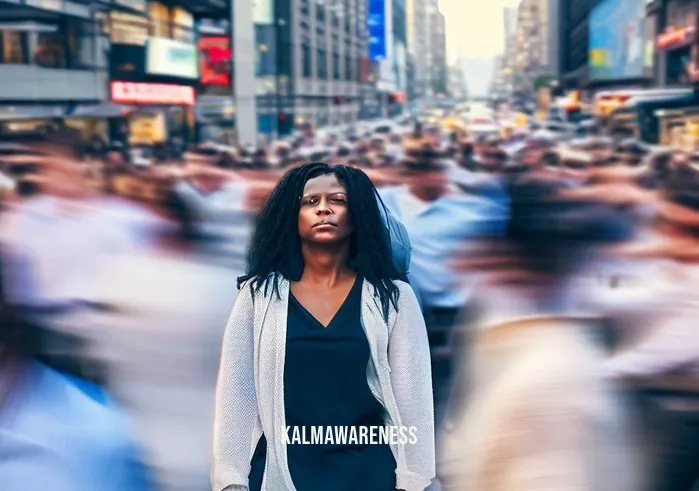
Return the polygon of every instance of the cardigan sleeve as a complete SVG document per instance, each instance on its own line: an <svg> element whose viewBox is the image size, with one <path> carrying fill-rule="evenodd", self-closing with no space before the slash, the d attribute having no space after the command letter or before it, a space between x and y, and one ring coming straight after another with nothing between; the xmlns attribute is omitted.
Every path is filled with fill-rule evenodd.
<svg viewBox="0 0 699 491"><path fill-rule="evenodd" d="M396 282L400 290L400 297L395 322L390 334L388 352L388 359L392 386L399 413L401 427L415 427L415 439L404 445L406 468L397 470L397 488L409 491L422 491L429 486L435 475L435 450L434 415L430 355L426 326L416 297L410 286L404 282Z"/></svg>
<svg viewBox="0 0 699 491"><path fill-rule="evenodd" d="M230 487L236 490L248 490L248 478L251 466L250 461L257 442L255 437L259 432L260 425L254 378L254 307L249 286L245 284L239 293L225 327L222 351L216 391L214 421L213 454L211 477L213 491L221 491Z"/></svg>

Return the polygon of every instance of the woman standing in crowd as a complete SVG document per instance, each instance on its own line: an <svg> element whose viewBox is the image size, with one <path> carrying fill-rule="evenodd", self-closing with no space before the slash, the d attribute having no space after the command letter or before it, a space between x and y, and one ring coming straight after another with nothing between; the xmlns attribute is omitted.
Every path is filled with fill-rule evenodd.
<svg viewBox="0 0 699 491"><path fill-rule="evenodd" d="M259 216L249 251L247 275L239 279L240 291L226 327L217 391L212 482L214 491L233 490L301 491L330 490L388 491L393 489L423 491L434 476L434 431L429 349L425 326L416 297L395 266L392 258L390 232L386 227L374 186L363 172L349 167L312 163L291 170L282 178ZM343 427L356 430L385 426L416 429L415 439L393 439L372 444L337 441L314 446L287 442L287 428L304 428L310 436L312 427Z"/></svg>

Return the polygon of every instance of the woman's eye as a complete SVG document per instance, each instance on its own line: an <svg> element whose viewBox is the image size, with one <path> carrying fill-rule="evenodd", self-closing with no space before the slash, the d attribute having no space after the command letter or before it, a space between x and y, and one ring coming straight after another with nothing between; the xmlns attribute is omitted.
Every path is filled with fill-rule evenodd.
<svg viewBox="0 0 699 491"><path fill-rule="evenodd" d="M345 201L345 199L341 197L334 197L336 198L331 198L331 201L337 203L344 203Z"/></svg>
<svg viewBox="0 0 699 491"><path fill-rule="evenodd" d="M316 204L318 200L315 198L309 198L304 201L304 204L311 205Z"/></svg>

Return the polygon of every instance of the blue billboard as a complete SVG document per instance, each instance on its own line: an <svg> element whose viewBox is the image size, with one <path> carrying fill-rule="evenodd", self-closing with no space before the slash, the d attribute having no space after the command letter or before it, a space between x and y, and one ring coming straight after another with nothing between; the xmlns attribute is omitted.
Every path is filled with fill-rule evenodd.
<svg viewBox="0 0 699 491"><path fill-rule="evenodd" d="M644 68L646 41L645 37L646 9L646 0L605 0L593 10L589 20L589 80L605 80L639 78L644 76Z"/></svg>
<svg viewBox="0 0 699 491"><path fill-rule="evenodd" d="M369 39L368 48L368 56L371 61L377 61L384 60L387 56L387 42L385 6L385 0L369 0L367 23Z"/></svg>

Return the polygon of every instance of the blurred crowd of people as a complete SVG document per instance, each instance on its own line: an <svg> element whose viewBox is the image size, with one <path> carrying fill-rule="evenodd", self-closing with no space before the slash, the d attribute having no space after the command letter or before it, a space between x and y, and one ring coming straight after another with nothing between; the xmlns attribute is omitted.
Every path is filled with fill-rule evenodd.
<svg viewBox="0 0 699 491"><path fill-rule="evenodd" d="M257 212L288 169L314 160L360 168L372 179L386 207L406 229L411 253L408 279L420 298L430 341L439 448L436 486L449 491L535 490L690 491L699 477L699 416L697 366L699 359L699 337L692 329L699 312L696 294L699 253L699 157L630 140L618 143L597 134L573 140L544 130L526 129L503 135L472 135L465 129L409 121L404 124L388 122L367 130L323 134L308 125L295 137L258 149L204 144L136 166L119 147L101 156L78 154L69 139L56 135L0 144L0 250L2 254L0 316L0 487L9 491L46 488L62 491L169 489L147 455L147 439L128 422L133 411L126 400L117 405L109 395L115 365L91 347L109 342L112 333L96 330L102 317L116 317L121 306L105 301L105 287L129 290L133 284L105 285L104 274L119 257L140 254L169 254L186 261L210 261L232 280L245 269L245 251ZM205 356L214 368L221 350L209 343ZM229 307L236 296L234 287L217 293ZM142 342L161 343L171 335L165 325L160 335ZM221 335L226 313L211 330ZM205 376L210 382L212 399L215 368ZM188 489L207 489L206 480ZM207 296L196 307L207 311Z"/></svg>

